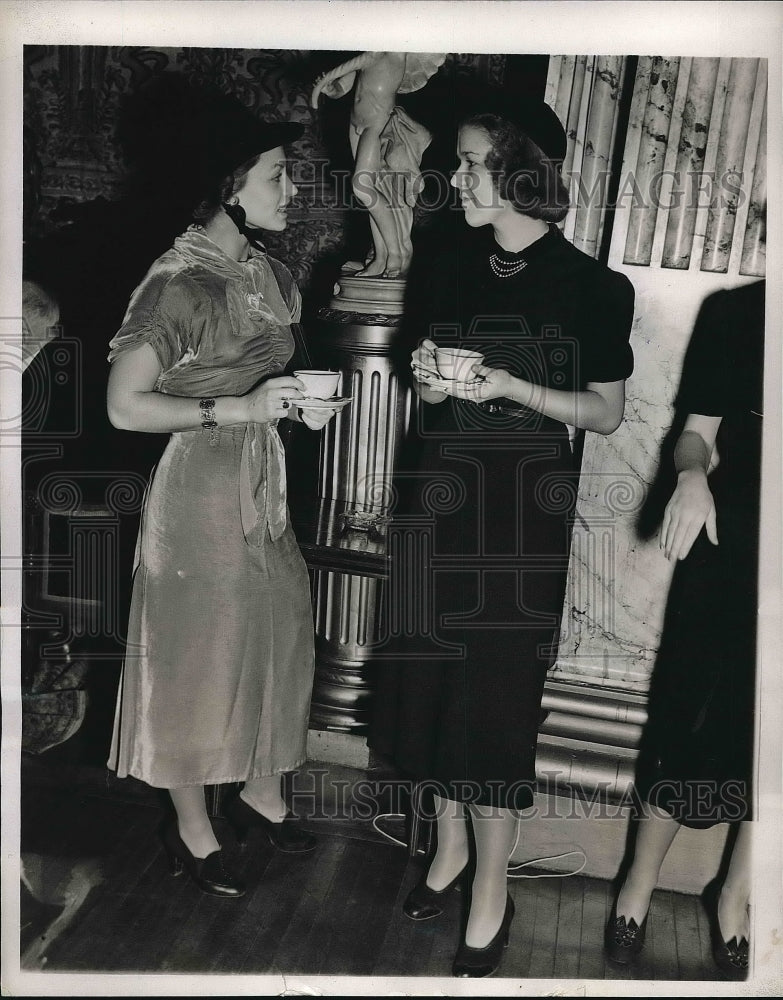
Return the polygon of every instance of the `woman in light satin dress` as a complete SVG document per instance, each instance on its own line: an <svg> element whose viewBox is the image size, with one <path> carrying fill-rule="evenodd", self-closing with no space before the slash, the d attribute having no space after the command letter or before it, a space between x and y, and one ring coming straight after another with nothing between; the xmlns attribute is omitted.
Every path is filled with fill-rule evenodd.
<svg viewBox="0 0 783 1000"><path fill-rule="evenodd" d="M299 123L266 123L231 99L207 105L208 127L193 130L193 168L203 179L204 198L192 224L154 264L132 296L122 327L111 342L108 411L114 427L172 435L147 491L138 543L127 645L109 764L120 776L131 775L169 792L176 817L161 830L173 875L186 868L203 892L239 897L246 887L227 870L205 806L204 785L245 782L239 796L227 804L226 814L242 840L250 827L261 827L276 848L296 854L314 849L314 838L300 828L284 802L280 776L304 763L314 660L312 615L307 571L293 534L286 506L284 454L277 426L281 419L300 420L317 430L336 412L298 407L303 383L283 371L293 355L301 298L288 269L257 245L260 231L286 229L286 207L297 190L287 172L284 146L302 135Z"/></svg>

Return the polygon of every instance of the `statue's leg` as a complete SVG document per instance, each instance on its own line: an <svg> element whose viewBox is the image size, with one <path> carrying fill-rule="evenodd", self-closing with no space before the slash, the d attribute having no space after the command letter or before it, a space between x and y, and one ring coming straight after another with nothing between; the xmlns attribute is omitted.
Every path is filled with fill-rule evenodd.
<svg viewBox="0 0 783 1000"><path fill-rule="evenodd" d="M409 269L412 258L413 248L411 238L411 232L413 220L413 212L409 205L404 203L395 207L392 213L395 225L396 240L400 253L399 273L386 275L390 277L404 277Z"/></svg>
<svg viewBox="0 0 783 1000"><path fill-rule="evenodd" d="M386 270L387 264L387 255L386 244L373 218L372 214L369 214L369 219L373 245L373 250L372 255L368 254L365 267L360 271L356 273L361 276L382 276Z"/></svg>
<svg viewBox="0 0 783 1000"><path fill-rule="evenodd" d="M377 128L367 127L361 134L356 145L356 160L353 178L353 189L358 202L368 209L375 252L373 261L357 274L365 276L398 276L402 265L402 259L393 210L377 185L376 180L384 168L380 156L380 134Z"/></svg>

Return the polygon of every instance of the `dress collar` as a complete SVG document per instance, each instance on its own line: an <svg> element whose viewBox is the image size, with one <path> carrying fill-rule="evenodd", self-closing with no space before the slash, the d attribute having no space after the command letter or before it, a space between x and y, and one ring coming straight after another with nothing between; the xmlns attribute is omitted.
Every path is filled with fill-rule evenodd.
<svg viewBox="0 0 783 1000"><path fill-rule="evenodd" d="M227 253L207 235L203 227L193 224L187 230L175 239L173 246L174 250L187 259L192 262L207 266L225 275L242 278L246 275L248 267L258 258L266 256L263 252L249 245L248 258L244 261L237 261Z"/></svg>

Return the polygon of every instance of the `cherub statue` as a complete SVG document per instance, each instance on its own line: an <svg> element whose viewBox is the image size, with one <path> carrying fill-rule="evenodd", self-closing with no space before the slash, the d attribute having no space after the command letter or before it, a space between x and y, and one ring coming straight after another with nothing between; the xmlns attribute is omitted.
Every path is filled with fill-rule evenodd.
<svg viewBox="0 0 783 1000"><path fill-rule="evenodd" d="M325 73L316 81L311 98L312 107L317 109L320 93L337 99L348 93L357 81L349 131L351 147L355 162L352 186L357 199L369 211L373 248L358 275L372 277L401 278L406 275L412 256L411 232L414 207L422 186L420 166L423 153L431 141L431 134L395 103L396 94L421 89L445 60L445 54L429 53L366 52Z"/></svg>

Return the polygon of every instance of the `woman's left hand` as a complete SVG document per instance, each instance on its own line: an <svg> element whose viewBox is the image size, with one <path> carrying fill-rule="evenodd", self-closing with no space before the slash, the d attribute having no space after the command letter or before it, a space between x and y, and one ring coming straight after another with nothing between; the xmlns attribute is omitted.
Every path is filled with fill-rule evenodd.
<svg viewBox="0 0 783 1000"><path fill-rule="evenodd" d="M470 382L455 383L443 390L455 398L477 402L481 402L504 397L509 394L513 377L508 371L478 364L473 366Z"/></svg>
<svg viewBox="0 0 783 1000"><path fill-rule="evenodd" d="M329 421L338 412L338 408L317 408L300 407L299 410L302 422L312 430L321 430Z"/></svg>

